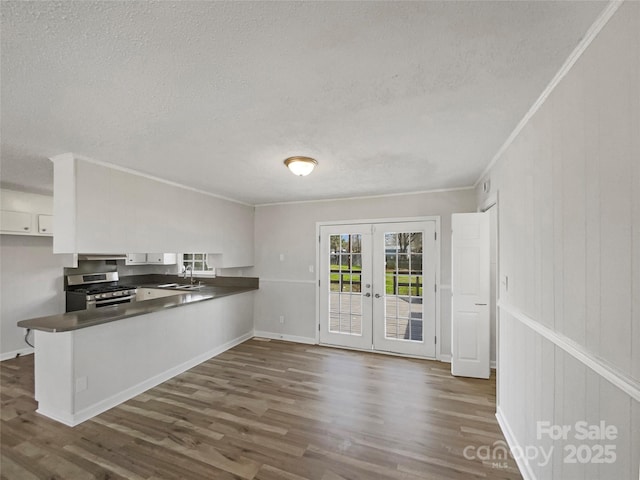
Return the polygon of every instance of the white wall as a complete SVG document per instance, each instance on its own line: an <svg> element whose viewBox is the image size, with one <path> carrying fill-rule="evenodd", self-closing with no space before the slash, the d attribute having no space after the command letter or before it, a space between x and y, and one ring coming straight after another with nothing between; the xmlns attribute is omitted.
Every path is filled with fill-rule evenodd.
<svg viewBox="0 0 640 480"><path fill-rule="evenodd" d="M450 355L450 345L451 221L451 213L475 212L475 197L472 189L453 191L360 199L311 202L256 207L255 218L255 267L251 274L260 277L260 289L256 294L255 317L255 330L282 335L315 339L316 320L315 303L316 288L315 283L316 274L309 271L309 266L316 266L316 222L441 215L441 331L438 336L444 355ZM280 315L285 315L285 324L279 324ZM284 254L284 260L280 261L280 254Z"/></svg>
<svg viewBox="0 0 640 480"><path fill-rule="evenodd" d="M63 313L65 309L65 299L63 289L63 277L64 255L54 255L52 248L53 239L49 237L0 235L0 259L1 297L0 314L0 359L12 358L18 353L25 353L31 350L23 340L25 330L16 326L17 322L24 319L54 314Z"/></svg>
<svg viewBox="0 0 640 480"><path fill-rule="evenodd" d="M640 36L640 2L625 2L608 22L496 162L488 176L499 197L499 276L501 281L499 311L498 415L512 443L522 446L556 446L552 462L544 467L533 461L522 471L529 479L638 478L640 457ZM602 421L616 426L620 435L615 441L595 442L615 445L617 458L613 464L565 464L565 445L586 443L572 437L554 444L545 437L539 440L536 429L538 420L560 425L573 425L580 419L595 425ZM478 204L483 204L487 197L478 189Z"/></svg>

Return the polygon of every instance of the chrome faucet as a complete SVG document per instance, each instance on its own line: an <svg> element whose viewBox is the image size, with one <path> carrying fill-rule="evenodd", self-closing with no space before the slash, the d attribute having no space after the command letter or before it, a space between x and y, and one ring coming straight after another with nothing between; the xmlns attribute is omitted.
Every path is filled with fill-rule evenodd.
<svg viewBox="0 0 640 480"><path fill-rule="evenodd" d="M186 281L187 275L187 271L190 270L190 284L192 285L194 284L193 275L193 269L192 265L186 265L184 270L184 274L183 277Z"/></svg>

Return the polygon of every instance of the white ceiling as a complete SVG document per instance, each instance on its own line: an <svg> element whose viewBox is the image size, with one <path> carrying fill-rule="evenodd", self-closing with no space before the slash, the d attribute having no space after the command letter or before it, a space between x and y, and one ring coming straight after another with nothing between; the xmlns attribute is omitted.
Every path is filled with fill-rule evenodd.
<svg viewBox="0 0 640 480"><path fill-rule="evenodd" d="M67 151L119 165L252 204L395 193L470 186L475 180L604 8L605 2L532 1L490 2L44 2L2 1L1 66L1 152L3 185L50 192L53 171L47 158ZM298 178L289 173L281 162L292 154L316 157L320 165L310 177Z"/></svg>

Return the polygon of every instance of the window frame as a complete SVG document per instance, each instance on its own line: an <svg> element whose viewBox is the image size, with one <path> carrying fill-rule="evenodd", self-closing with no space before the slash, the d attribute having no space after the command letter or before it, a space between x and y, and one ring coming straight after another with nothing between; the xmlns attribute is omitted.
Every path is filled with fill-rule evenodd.
<svg viewBox="0 0 640 480"><path fill-rule="evenodd" d="M184 273L188 265L191 265L193 272L193 276L200 276L202 277L209 276L216 277L216 272L215 267L212 265L210 256L206 253L198 252L193 252L189 253L181 253L181 273ZM195 268L196 263L202 263L203 265L207 265L210 269L204 270ZM196 258L197 255L202 255L202 258ZM191 256L191 258L187 258L187 256Z"/></svg>

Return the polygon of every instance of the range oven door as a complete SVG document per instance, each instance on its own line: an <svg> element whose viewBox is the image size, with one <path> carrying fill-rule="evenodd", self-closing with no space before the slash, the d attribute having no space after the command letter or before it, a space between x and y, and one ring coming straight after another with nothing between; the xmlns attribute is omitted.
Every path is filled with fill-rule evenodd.
<svg viewBox="0 0 640 480"><path fill-rule="evenodd" d="M86 309L93 309L122 304L136 302L136 295L134 294L129 296L104 299L94 300L90 300L86 301Z"/></svg>

